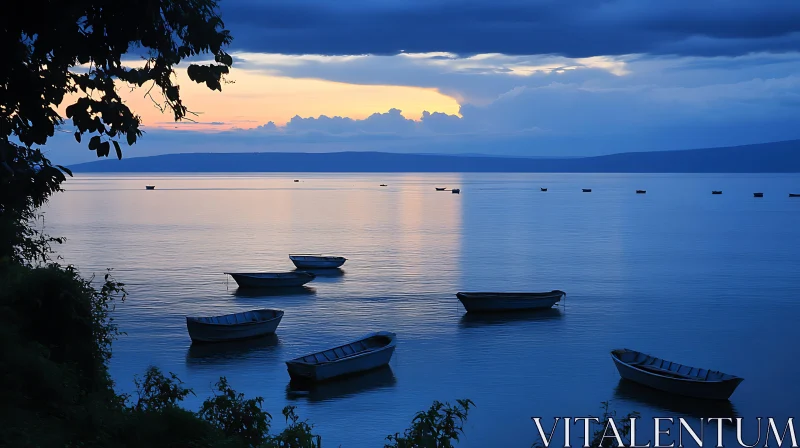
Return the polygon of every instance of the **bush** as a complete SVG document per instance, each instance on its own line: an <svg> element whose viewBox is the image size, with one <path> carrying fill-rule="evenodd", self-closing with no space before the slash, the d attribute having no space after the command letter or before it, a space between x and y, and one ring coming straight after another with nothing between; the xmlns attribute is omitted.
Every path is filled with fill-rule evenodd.
<svg viewBox="0 0 800 448"><path fill-rule="evenodd" d="M225 377L221 377L216 386L219 393L204 402L199 413L200 417L211 423L222 431L226 436L239 438L249 446L259 446L267 437L270 425L271 415L260 408L264 398L258 397L251 399L245 399L243 394L237 393L229 386Z"/></svg>
<svg viewBox="0 0 800 448"><path fill-rule="evenodd" d="M475 405L470 399L460 399L455 406L435 401L428 411L422 411L416 414L412 421L411 427L404 432L403 437L398 433L386 437L393 444L386 444L384 448L452 448L454 441L459 441L459 434L463 434L463 424L467 418L470 407Z"/></svg>

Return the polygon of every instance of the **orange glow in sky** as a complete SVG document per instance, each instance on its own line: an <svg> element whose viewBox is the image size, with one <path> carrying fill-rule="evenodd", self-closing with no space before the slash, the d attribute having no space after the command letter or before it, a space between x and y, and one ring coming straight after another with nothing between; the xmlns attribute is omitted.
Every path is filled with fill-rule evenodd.
<svg viewBox="0 0 800 448"><path fill-rule="evenodd" d="M175 123L171 113L162 113L145 94L148 84L131 92L128 86L120 85L119 93L135 113L141 116L145 127L191 130L222 130L234 128L253 128L272 121L280 127L297 114L301 117L336 116L363 119L374 113L384 113L393 108L400 109L404 117L418 121L424 111L459 115L459 103L453 98L443 94L432 88L382 85L357 85L313 79L299 79L267 75L262 72L232 69L227 79L234 84L223 84L222 92L209 90L205 85L197 84L189 80L184 68L176 69L183 101L190 111L197 112L199 116L190 116L197 124ZM65 100L61 110L71 103ZM160 93L152 96L161 101Z"/></svg>

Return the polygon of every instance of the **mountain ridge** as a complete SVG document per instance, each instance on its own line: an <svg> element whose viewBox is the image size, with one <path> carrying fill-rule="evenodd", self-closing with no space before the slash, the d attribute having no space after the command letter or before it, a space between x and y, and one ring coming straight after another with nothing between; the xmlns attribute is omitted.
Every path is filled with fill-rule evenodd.
<svg viewBox="0 0 800 448"><path fill-rule="evenodd" d="M784 141L724 147L663 151L642 151L583 157L537 158L473 155L442 155L352 151L317 153L287 152L206 153L184 153L95 161L72 165L70 169L77 173L150 172L405 172L591 172L648 173L800 173L800 140Z"/></svg>

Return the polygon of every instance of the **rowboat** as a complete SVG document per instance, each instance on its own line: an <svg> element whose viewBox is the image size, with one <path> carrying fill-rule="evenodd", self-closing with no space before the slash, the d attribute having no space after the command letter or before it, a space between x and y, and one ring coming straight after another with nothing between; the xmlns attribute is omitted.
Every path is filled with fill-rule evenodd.
<svg viewBox="0 0 800 448"><path fill-rule="evenodd" d="M301 271L296 272L274 273L225 273L232 277L240 287L247 288L263 288L290 287L301 286L313 280L316 276L312 273Z"/></svg>
<svg viewBox="0 0 800 448"><path fill-rule="evenodd" d="M636 351L628 349L617 349L611 351L611 356L622 378L656 389L673 394L698 398L720 400L727 400L744 379L717 371L688 366L658 358Z"/></svg>
<svg viewBox="0 0 800 448"><path fill-rule="evenodd" d="M371 370L388 364L394 352L396 344L396 333L380 331L368 334L352 342L326 350L301 356L286 362L288 371L292 380L318 382Z"/></svg>
<svg viewBox="0 0 800 448"><path fill-rule="evenodd" d="M756 193L752 193L754 194L754 197L759 198L763 197L764 194L760 192Z"/></svg>
<svg viewBox="0 0 800 448"><path fill-rule="evenodd" d="M278 326L284 314L283 310L267 309L260 309L249 311L219 316L205 317L186 317L187 330L193 342L216 342L227 341L257 337L275 333Z"/></svg>
<svg viewBox="0 0 800 448"><path fill-rule="evenodd" d="M436 191L445 191L446 189L446 187L435 187Z"/></svg>
<svg viewBox="0 0 800 448"><path fill-rule="evenodd" d="M722 194L722 191L715 190L711 192L713 193L711 194L717 195Z"/></svg>
<svg viewBox="0 0 800 448"><path fill-rule="evenodd" d="M454 194L460 194L460 189L457 189L457 188L450 191Z"/></svg>
<svg viewBox="0 0 800 448"><path fill-rule="evenodd" d="M794 194L790 193L789 196L790 197L800 197L800 194Z"/></svg>
<svg viewBox="0 0 800 448"><path fill-rule="evenodd" d="M636 194L646 194L646 190L636 190Z"/></svg>
<svg viewBox="0 0 800 448"><path fill-rule="evenodd" d="M458 292L456 295L461 302L467 312L491 312L519 310L548 309L565 297L566 293L559 290L554 290L549 292L535 293L471 292Z"/></svg>
<svg viewBox="0 0 800 448"><path fill-rule="evenodd" d="M543 192L547 192L549 190L546 188L541 188L539 189Z"/></svg>
<svg viewBox="0 0 800 448"><path fill-rule="evenodd" d="M289 255L290 259L298 269L328 269L337 268L343 265L347 259L343 257L337 256L309 255Z"/></svg>
<svg viewBox="0 0 800 448"><path fill-rule="evenodd" d="M593 190L589 189L582 189L582 192L590 192Z"/></svg>
<svg viewBox="0 0 800 448"><path fill-rule="evenodd" d="M380 184L381 187L385 187L389 185L386 184Z"/></svg>
<svg viewBox="0 0 800 448"><path fill-rule="evenodd" d="M147 185L146 188L146 190L154 190L155 188L155 186L153 185Z"/></svg>

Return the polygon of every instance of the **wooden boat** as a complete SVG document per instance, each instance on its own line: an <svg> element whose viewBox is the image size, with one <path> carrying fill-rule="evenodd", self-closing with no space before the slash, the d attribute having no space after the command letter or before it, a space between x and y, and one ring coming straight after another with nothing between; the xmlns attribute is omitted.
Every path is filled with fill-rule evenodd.
<svg viewBox="0 0 800 448"><path fill-rule="evenodd" d="M225 273L232 277L240 287L247 288L263 288L290 287L301 286L313 280L317 275L307 272L300 271L296 272L276 273Z"/></svg>
<svg viewBox="0 0 800 448"><path fill-rule="evenodd" d="M755 195L753 196L757 198L761 198L765 195L762 193L752 193Z"/></svg>
<svg viewBox="0 0 800 448"><path fill-rule="evenodd" d="M381 187L385 187L389 185L384 184L380 184Z"/></svg>
<svg viewBox="0 0 800 448"><path fill-rule="evenodd" d="M146 188L146 190L154 190L155 188L155 186L153 185L147 185Z"/></svg>
<svg viewBox="0 0 800 448"><path fill-rule="evenodd" d="M744 379L717 371L688 366L658 358L636 351L628 349L617 349L611 351L611 356L622 378L656 389L673 394L706 399L727 400Z"/></svg>
<svg viewBox="0 0 800 448"><path fill-rule="evenodd" d="M789 196L790 197L800 197L800 194L794 194L790 193Z"/></svg>
<svg viewBox="0 0 800 448"><path fill-rule="evenodd" d="M583 192L590 192L593 190L589 189L582 189Z"/></svg>
<svg viewBox="0 0 800 448"><path fill-rule="evenodd" d="M275 333L278 326L284 314L283 310L267 309L258 309L249 311L219 316L207 317L186 317L187 330L193 342L218 342L252 338Z"/></svg>
<svg viewBox="0 0 800 448"><path fill-rule="evenodd" d="M550 308L556 303L566 296L565 292L558 290L554 290L549 292L535 293L481 292L458 292L456 295L461 302L467 312L494 312L516 310L523 310L546 309Z"/></svg>
<svg viewBox="0 0 800 448"><path fill-rule="evenodd" d="M722 191L715 190L711 192L715 195L722 194Z"/></svg>
<svg viewBox="0 0 800 448"><path fill-rule="evenodd" d="M646 190L636 190L636 193L639 194L646 194Z"/></svg>
<svg viewBox="0 0 800 448"><path fill-rule="evenodd" d="M337 268L343 265L347 260L346 258L338 256L308 255L289 255L290 259L298 269L330 269Z"/></svg>
<svg viewBox="0 0 800 448"><path fill-rule="evenodd" d="M543 192L547 192L549 190L546 188L541 188L540 190Z"/></svg>
<svg viewBox="0 0 800 448"><path fill-rule="evenodd" d="M460 189L453 189L452 192L454 194L460 194Z"/></svg>
<svg viewBox="0 0 800 448"><path fill-rule="evenodd" d="M297 179L295 179L294 182L299 182L299 180Z"/></svg>
<svg viewBox="0 0 800 448"><path fill-rule="evenodd" d="M445 191L446 189L446 187L435 187L436 191Z"/></svg>
<svg viewBox="0 0 800 448"><path fill-rule="evenodd" d="M288 371L292 380L318 382L367 371L381 367L388 364L394 352L396 344L396 333L380 331L368 334L352 342L339 346L299 357L286 362Z"/></svg>

